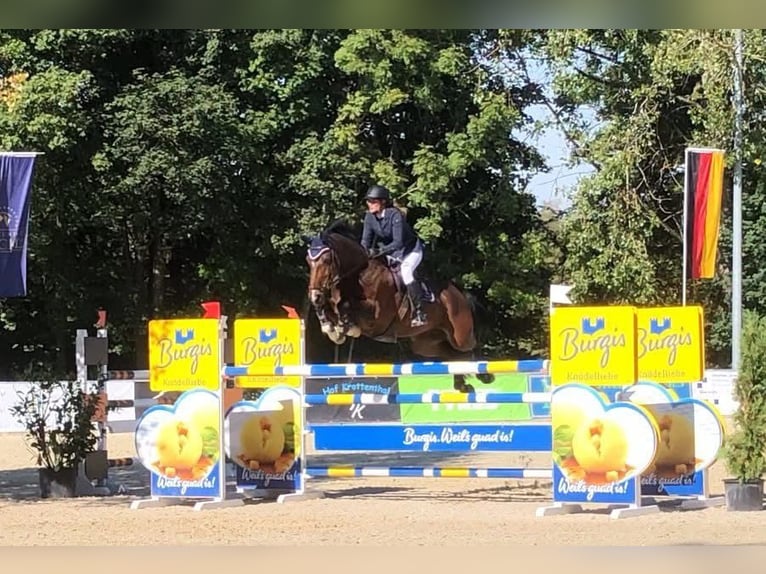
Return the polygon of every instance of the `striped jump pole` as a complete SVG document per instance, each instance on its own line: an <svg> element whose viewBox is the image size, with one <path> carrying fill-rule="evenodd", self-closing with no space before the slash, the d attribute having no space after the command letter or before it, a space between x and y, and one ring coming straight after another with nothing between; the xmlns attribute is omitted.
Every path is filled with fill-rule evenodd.
<svg viewBox="0 0 766 574"><path fill-rule="evenodd" d="M385 394L363 393L335 393L326 395L318 394L310 394L304 395L304 402L307 406L326 405L370 405L393 404L488 404L549 403L551 399L551 393L545 392L477 392L471 393L449 392L431 392L421 394L417 393Z"/></svg>
<svg viewBox="0 0 766 574"><path fill-rule="evenodd" d="M326 378L343 378L351 376L390 376L413 375L465 375L539 372L548 368L548 360L501 360L497 361L447 362L419 362L396 364L380 363L341 363L288 365L265 369L261 366L254 365L246 366L225 366L222 373L224 377L234 378L244 376L296 376Z"/></svg>
<svg viewBox="0 0 766 574"><path fill-rule="evenodd" d="M309 478L332 478L375 477L454 478L496 478L519 479L552 479L552 469L504 468L437 467L433 468L425 467L376 467L354 466L308 466L305 473Z"/></svg>
<svg viewBox="0 0 766 574"><path fill-rule="evenodd" d="M156 398L134 399L111 399L107 401L108 406L115 409L120 408L134 408L149 407L162 404L171 405L173 404L175 400L167 397L160 397Z"/></svg>
<svg viewBox="0 0 766 574"><path fill-rule="evenodd" d="M123 458L118 458L108 459L108 465L110 468L119 467L128 467L138 463L138 459L133 457L127 457Z"/></svg>
<svg viewBox="0 0 766 574"><path fill-rule="evenodd" d="M149 381L149 370L110 370L106 372L106 381L126 380Z"/></svg>

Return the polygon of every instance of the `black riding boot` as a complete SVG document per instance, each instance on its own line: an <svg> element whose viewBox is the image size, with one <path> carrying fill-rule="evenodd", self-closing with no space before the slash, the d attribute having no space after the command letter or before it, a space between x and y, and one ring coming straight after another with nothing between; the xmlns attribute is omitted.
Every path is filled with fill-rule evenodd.
<svg viewBox="0 0 766 574"><path fill-rule="evenodd" d="M411 322L411 327L416 327L424 325L427 321L426 315L422 309L422 291L420 283L417 280L407 286L408 294L412 303L413 310Z"/></svg>

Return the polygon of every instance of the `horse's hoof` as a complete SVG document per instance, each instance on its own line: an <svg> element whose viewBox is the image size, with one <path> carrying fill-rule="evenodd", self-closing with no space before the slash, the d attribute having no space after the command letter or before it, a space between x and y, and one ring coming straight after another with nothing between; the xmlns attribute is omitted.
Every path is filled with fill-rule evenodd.
<svg viewBox="0 0 766 574"><path fill-rule="evenodd" d="M475 392L475 391L474 387L470 384L466 383L462 384L456 384L454 388L459 392L466 394L469 394Z"/></svg>
<svg viewBox="0 0 766 574"><path fill-rule="evenodd" d="M347 331L345 327L338 325L335 328L335 335L340 338L345 336L347 335Z"/></svg>
<svg viewBox="0 0 766 574"><path fill-rule="evenodd" d="M347 332L348 335L354 338L359 338L361 334L361 329L357 326L352 326Z"/></svg>
<svg viewBox="0 0 766 574"><path fill-rule="evenodd" d="M477 378L485 384L490 384L494 382L495 378L494 374L477 374Z"/></svg>
<svg viewBox="0 0 766 574"><path fill-rule="evenodd" d="M346 338L344 335L334 332L329 334L328 335L328 336L333 343L337 345L341 345L345 342Z"/></svg>
<svg viewBox="0 0 766 574"><path fill-rule="evenodd" d="M341 345L345 342L346 338L345 333L341 328L336 326L336 327L332 332L327 335L336 345Z"/></svg>

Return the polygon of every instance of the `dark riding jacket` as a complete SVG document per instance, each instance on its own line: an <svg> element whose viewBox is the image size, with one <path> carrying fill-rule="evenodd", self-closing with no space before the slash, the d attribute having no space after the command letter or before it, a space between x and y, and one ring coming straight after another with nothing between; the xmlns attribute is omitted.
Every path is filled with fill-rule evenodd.
<svg viewBox="0 0 766 574"><path fill-rule="evenodd" d="M383 210L381 214L366 213L363 224L361 244L365 249L370 250L375 242L383 243L379 253L383 255L388 255L400 260L416 247L419 238L406 220L403 214L399 209L390 207Z"/></svg>

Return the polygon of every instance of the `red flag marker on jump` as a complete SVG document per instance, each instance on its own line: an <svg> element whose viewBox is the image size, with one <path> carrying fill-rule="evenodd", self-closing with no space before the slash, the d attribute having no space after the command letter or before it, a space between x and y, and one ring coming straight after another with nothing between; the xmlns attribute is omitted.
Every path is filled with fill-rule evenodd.
<svg viewBox="0 0 766 574"><path fill-rule="evenodd" d="M203 318L220 318L220 302L211 301L202 303L201 305L204 310Z"/></svg>
<svg viewBox="0 0 766 574"><path fill-rule="evenodd" d="M288 318L299 318L299 316L295 308L289 306L283 305L280 306L288 313Z"/></svg>

